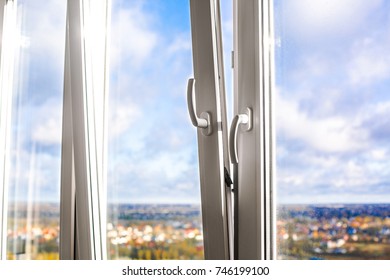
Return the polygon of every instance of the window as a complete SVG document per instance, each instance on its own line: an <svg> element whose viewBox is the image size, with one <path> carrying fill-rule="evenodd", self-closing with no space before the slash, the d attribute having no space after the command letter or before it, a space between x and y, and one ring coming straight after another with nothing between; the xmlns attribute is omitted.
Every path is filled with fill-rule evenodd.
<svg viewBox="0 0 390 280"><path fill-rule="evenodd" d="M389 31L389 4L382 1L345 1L175 0L148 1L100 0L47 1L44 6L36 1L0 1L0 226L0 259L352 259L389 259L390 223L388 193L387 92L390 78Z"/></svg>
<svg viewBox="0 0 390 280"><path fill-rule="evenodd" d="M263 207L260 201L254 200L245 207L246 193L245 188L232 190L227 134L228 130L225 89L222 38L222 30L219 0L191 0L189 5L168 1L127 3L115 0L112 7L107 7L107 1L78 0L67 2L66 43L62 44L65 49L63 119L62 132L60 230L59 249L61 259L105 259L107 238L109 258L191 258L228 259L233 257L233 209L244 216ZM188 121L183 121L186 100L193 124L197 127L199 167L196 166L195 141L188 126ZM261 116L261 103L256 91L252 95L254 120ZM250 142L258 147L259 133L263 139L261 123L256 122ZM136 217L155 219L169 217L169 222L163 225L155 221L150 224L141 223ZM234 64L241 65L240 59L251 57L238 48L233 57ZM243 162L247 155L241 156L245 145L244 137L237 137L238 153ZM261 257L265 239L254 246L256 254L241 257ZM129 31L141 35L135 40L122 34ZM172 246L157 244L159 239L174 241ZM183 243L191 253L174 251ZM154 202L158 205L124 205L129 203ZM181 93L187 78L187 101ZM256 89L260 80L252 76L252 87ZM255 222L256 231L260 226L255 215L247 220ZM6 173L6 162L2 163L2 176L15 172ZM262 183L257 179L254 190L261 190ZM238 114L240 110L241 95L237 92ZM247 70L235 66L235 75ZM192 205L165 205L181 201ZM36 157L31 157L31 167L36 168ZM258 7L256 0L245 7ZM8 186L2 185L2 194L9 190ZM157 250L151 252L146 246L156 246ZM255 165L256 169L251 169L252 175L258 171L259 165ZM174 17L170 14L173 9L179 11ZM189 63L192 49L193 66ZM254 65L265 72L260 63ZM238 175L243 167L236 166ZM6 209L3 213L16 214ZM18 2L7 1L10 6ZM257 163L264 159L255 157ZM253 17L251 24L259 20ZM106 38L113 38L108 44ZM106 213L108 220L106 233ZM237 203L232 205L233 197ZM2 118L2 123L9 119ZM112 94L109 100L108 91Z"/></svg>

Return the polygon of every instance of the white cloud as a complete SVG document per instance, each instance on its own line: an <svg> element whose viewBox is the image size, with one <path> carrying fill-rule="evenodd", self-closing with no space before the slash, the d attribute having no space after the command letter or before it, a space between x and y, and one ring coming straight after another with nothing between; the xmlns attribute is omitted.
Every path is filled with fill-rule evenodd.
<svg viewBox="0 0 390 280"><path fill-rule="evenodd" d="M370 151L370 156L374 161L385 160L388 156L388 150L383 148L375 148Z"/></svg>
<svg viewBox="0 0 390 280"><path fill-rule="evenodd" d="M314 1L310 0L295 0L293 1L286 1L284 5L284 16L287 20L285 26L294 32L295 36L305 37L311 40L320 36L329 35L333 36L344 35L350 32L354 32L360 28L367 16L380 6L383 0L374 0L370 1L362 0L345 0L341 1L337 0L318 0Z"/></svg>
<svg viewBox="0 0 390 280"><path fill-rule="evenodd" d="M388 132L384 131L382 127L386 122L390 106L389 102L368 104L348 117L338 118L330 116L319 119L310 119L308 114L298 106L298 101L294 102L278 97L276 109L278 109L277 126L282 116L283 127L278 130L279 139L276 152L278 165L277 169L278 199L284 203L323 202L351 202L355 201L378 202L390 201L384 195L381 199L380 193L385 194L390 177L389 164L390 146L382 140ZM342 129L339 135L331 130L349 126L349 129ZM303 144L297 147L294 142L298 139ZM374 134L380 129L380 135ZM339 121L329 121L334 119Z"/></svg>
<svg viewBox="0 0 390 280"><path fill-rule="evenodd" d="M297 139L309 145L313 148L325 152L347 152L361 149L367 145L367 132L361 129L354 128L354 123L351 123L350 120L340 117L332 116L321 118L312 118L299 109L298 102L288 100L278 94L276 96L276 103L277 125L278 133L282 133L291 139Z"/></svg>
<svg viewBox="0 0 390 280"><path fill-rule="evenodd" d="M24 150L19 148L15 148L12 153L12 160L10 176L10 196L12 200L20 200L25 201L29 199L34 202L41 201L59 202L60 184L60 165L61 163L59 155L52 155L37 149L36 146L30 146L30 150Z"/></svg>
<svg viewBox="0 0 390 280"><path fill-rule="evenodd" d="M55 144L60 145L62 140L62 107L59 101L51 99L39 106L33 107L30 109L34 114L34 118L30 121L32 121L32 125L31 140L42 144L49 145ZM25 106L24 109L28 109ZM23 108L19 109L23 111Z"/></svg>
<svg viewBox="0 0 390 280"><path fill-rule="evenodd" d="M351 84L356 86L363 85L369 85L384 79L390 79L390 47L389 40L384 40L381 38L365 38L354 45L352 49L351 59L347 66L348 68L348 74Z"/></svg>
<svg viewBox="0 0 390 280"><path fill-rule="evenodd" d="M313 53L305 53L305 55L300 56L297 65L294 65L294 71L288 71L288 77L291 77L297 84L301 90L300 93L302 93L302 89L309 86L313 86L313 82L316 82L327 76L334 71L335 68L334 61L328 57L330 56L325 54L320 49ZM287 57L282 59L290 59Z"/></svg>
<svg viewBox="0 0 390 280"><path fill-rule="evenodd" d="M190 51L192 50L192 46L191 42L188 37L183 34L184 35L178 35L174 40L168 47L167 49L167 53L172 55L178 52L185 51Z"/></svg>
<svg viewBox="0 0 390 280"><path fill-rule="evenodd" d="M65 55L64 54L65 47L66 17L66 1L45 1L44 8L39 2L29 1L20 1L18 4L18 12L21 22L21 29L23 41L23 47L30 50L29 51L32 57L37 56L45 57L50 63L45 65L55 66L51 69L62 69L64 64Z"/></svg>
<svg viewBox="0 0 390 280"><path fill-rule="evenodd" d="M139 64L145 60L150 55L157 44L158 38L158 34L152 30L151 25L152 18L146 13L142 11L142 7L137 5L127 9L123 8L116 12L112 18L111 35L111 43L110 45L112 49L110 52L111 55L110 60L112 67L116 67L121 61L130 60L135 64ZM122 48L126 45L126 49Z"/></svg>
<svg viewBox="0 0 390 280"><path fill-rule="evenodd" d="M149 157L142 161L138 163L137 174L142 178L146 180L155 180L155 178L150 176L152 174L156 175L162 180L174 181L179 179L191 169L192 167L189 160L189 154L185 151L180 151L176 152L161 152L155 156Z"/></svg>
<svg viewBox="0 0 390 280"><path fill-rule="evenodd" d="M35 141L45 144L60 144L61 142L61 138L62 134L61 129L62 126L60 122L58 122L58 119L52 118L51 118L47 120L46 119L45 123L40 124L34 131L32 136L32 140Z"/></svg>
<svg viewBox="0 0 390 280"><path fill-rule="evenodd" d="M134 103L130 101L126 101L122 100L124 102L116 102L115 105L110 108L109 120L109 124L108 131L110 138L114 138L119 136L128 131L132 124L140 120L142 116L142 111Z"/></svg>
<svg viewBox="0 0 390 280"><path fill-rule="evenodd" d="M108 195L110 200L119 200L151 202L151 201L162 202L183 202L188 201L195 202L199 202L199 193L200 189L199 184L198 166L192 160L191 149L180 149L176 151L160 151L155 154L146 156L146 151L144 149L135 154L121 155L117 154L120 158L115 162L112 160L109 168L115 171L109 178L109 191Z"/></svg>

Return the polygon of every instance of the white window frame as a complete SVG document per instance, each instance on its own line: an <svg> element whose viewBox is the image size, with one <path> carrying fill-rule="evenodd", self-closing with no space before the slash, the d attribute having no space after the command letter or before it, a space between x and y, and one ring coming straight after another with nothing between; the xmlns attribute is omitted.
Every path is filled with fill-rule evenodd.
<svg viewBox="0 0 390 280"><path fill-rule="evenodd" d="M106 133L107 81L107 41L109 5L107 0L68 0L66 52L63 119L64 125L62 148L61 200L60 259L72 259L101 260L106 259L106 201L105 188ZM96 52L96 46L103 46Z"/></svg>
<svg viewBox="0 0 390 280"><path fill-rule="evenodd" d="M273 63L273 0L234 0L234 51L233 55L234 67L234 114L239 118L249 118L252 123L252 128L237 125L237 143L235 143L233 130L231 130L230 144L231 158L235 157L234 152L238 157L238 163L234 163L234 187L238 189L238 197L235 221L235 259L259 259L264 260L275 259L276 248L275 243L275 220L274 183L274 138L272 100L274 86ZM252 116L248 116L247 108L251 109Z"/></svg>
<svg viewBox="0 0 390 280"><path fill-rule="evenodd" d="M201 200L205 259L230 259L231 255L229 243L231 236L231 228L230 187L225 184L224 168L229 169L227 146L227 129L225 95L223 65L220 15L219 6L219 0L191 0L190 3L194 78L196 82L196 115L202 117L202 113L207 112L210 116L211 133L207 135L207 129L197 128L201 195Z"/></svg>

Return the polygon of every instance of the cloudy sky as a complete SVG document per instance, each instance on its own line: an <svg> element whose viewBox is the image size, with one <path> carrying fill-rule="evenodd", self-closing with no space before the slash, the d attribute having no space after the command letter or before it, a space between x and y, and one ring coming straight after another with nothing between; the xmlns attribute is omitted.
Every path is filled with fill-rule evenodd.
<svg viewBox="0 0 390 280"><path fill-rule="evenodd" d="M17 21L14 32L15 36L15 55L13 93L11 151L10 182L9 193L10 201L21 200L30 200L59 201L59 189L60 183L62 108L64 61L66 8L66 1L47 0L44 5L38 1L18 0Z"/></svg>
<svg viewBox="0 0 390 280"><path fill-rule="evenodd" d="M281 1L277 0L275 9L276 31L278 46L276 50L276 103L278 200L283 203L370 202L390 202L390 114L390 1L375 0L371 1L357 0L312 0Z"/></svg>
<svg viewBox="0 0 390 280"><path fill-rule="evenodd" d="M278 201L284 203L371 202L390 202L390 147L387 143L390 136L390 93L390 2L382 0L305 0L285 1L275 0L276 54L276 104ZM113 0L110 49L110 105L109 128L108 197L110 201L131 202L200 202L196 131L189 121L185 93L187 79L193 75L188 0L134 1ZM38 200L59 201L62 99L66 1L50 0L43 6L35 1L19 0L19 37L13 114L13 157L10 195L11 199L24 200L32 197ZM231 71L228 64L232 47L232 9L230 1L221 0L228 107L230 119L232 103Z"/></svg>

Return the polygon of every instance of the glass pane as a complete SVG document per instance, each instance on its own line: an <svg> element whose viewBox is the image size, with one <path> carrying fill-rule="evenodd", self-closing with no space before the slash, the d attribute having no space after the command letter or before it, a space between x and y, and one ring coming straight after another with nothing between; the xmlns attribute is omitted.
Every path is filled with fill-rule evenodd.
<svg viewBox="0 0 390 280"><path fill-rule="evenodd" d="M222 36L223 52L223 57L224 69L226 102L227 119L232 120L234 116L233 115L233 73L232 62L233 40L233 1L225 1L221 0L223 1L219 1L220 5L221 21ZM230 125L230 121L228 122Z"/></svg>
<svg viewBox="0 0 390 280"><path fill-rule="evenodd" d="M286 259L390 259L390 173L389 169L390 147L389 115L390 111L390 1L378 1L321 0L313 1L300 0L292 1L283 1L275 0L276 37L278 44L276 51L276 96L278 215L278 236L279 258Z"/></svg>
<svg viewBox="0 0 390 280"><path fill-rule="evenodd" d="M18 48L16 52L13 93L11 163L10 174L8 222L8 259L58 259L59 225L59 200L60 180L62 109L63 80L66 16L66 1L51 0L43 2L37 1L19 0L17 9L18 21L18 27L15 33L18 38Z"/></svg>
<svg viewBox="0 0 390 280"><path fill-rule="evenodd" d="M188 116L185 91L187 80L192 73L191 35L190 30L189 5L187 0L143 1L128 1L112 0L110 58L110 93L108 167L108 258L113 259L203 259L203 243L200 207L200 194L196 134Z"/></svg>

